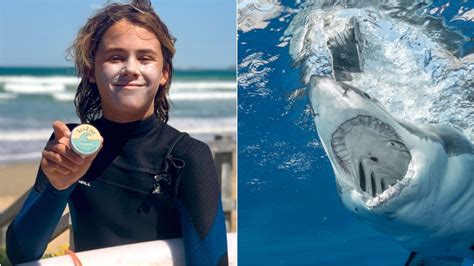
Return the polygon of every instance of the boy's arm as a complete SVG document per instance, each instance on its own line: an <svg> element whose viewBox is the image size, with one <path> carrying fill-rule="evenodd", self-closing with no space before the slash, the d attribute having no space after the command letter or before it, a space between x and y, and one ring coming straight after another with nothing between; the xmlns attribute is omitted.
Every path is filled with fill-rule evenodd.
<svg viewBox="0 0 474 266"><path fill-rule="evenodd" d="M9 226L7 231L6 244L7 256L12 264L16 264L40 259L41 258L62 215L67 203L69 197L74 189L75 184L67 189L59 191L50 185L41 169L39 169L35 185L28 196L20 212Z"/></svg>
<svg viewBox="0 0 474 266"><path fill-rule="evenodd" d="M183 169L180 190L178 195L177 204L180 214L187 265L228 265L225 221L219 189L217 176L211 152L208 146L198 141L197 146L190 150L197 151L190 155L185 160L186 165Z"/></svg>

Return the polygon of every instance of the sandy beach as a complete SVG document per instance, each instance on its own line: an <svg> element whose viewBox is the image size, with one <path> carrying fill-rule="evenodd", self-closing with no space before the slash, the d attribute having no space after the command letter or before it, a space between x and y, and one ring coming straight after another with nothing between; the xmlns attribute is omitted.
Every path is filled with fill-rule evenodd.
<svg viewBox="0 0 474 266"><path fill-rule="evenodd" d="M15 163L7 165L0 165L0 212L2 212L31 187L34 183L39 164L39 161L35 161L28 163ZM69 236L68 231L66 231L48 245L47 253L59 253L65 249L69 242Z"/></svg>
<svg viewBox="0 0 474 266"><path fill-rule="evenodd" d="M6 165L0 165L0 211L2 211L9 206L19 197L24 193L33 185L39 165L39 161L35 161L30 163L17 163Z"/></svg>

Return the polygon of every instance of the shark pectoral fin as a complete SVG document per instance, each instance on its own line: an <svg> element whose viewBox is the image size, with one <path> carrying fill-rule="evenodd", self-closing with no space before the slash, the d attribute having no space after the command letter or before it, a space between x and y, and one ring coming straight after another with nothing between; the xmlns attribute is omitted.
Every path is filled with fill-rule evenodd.
<svg viewBox="0 0 474 266"><path fill-rule="evenodd" d="M411 252L411 253L407 260L405 264L405 266L458 266L462 265L463 259L454 257L438 256L432 257L434 256L427 256L415 252Z"/></svg>

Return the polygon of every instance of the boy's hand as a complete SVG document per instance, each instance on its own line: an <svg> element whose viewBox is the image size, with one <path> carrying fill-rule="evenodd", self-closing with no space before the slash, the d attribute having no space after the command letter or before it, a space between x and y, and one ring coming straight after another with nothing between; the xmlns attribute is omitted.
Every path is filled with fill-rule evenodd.
<svg viewBox="0 0 474 266"><path fill-rule="evenodd" d="M71 133L68 127L61 121L55 121L53 124L55 138L48 142L42 153L41 166L42 169L52 186L59 190L62 190L66 189L78 181L87 171L90 167L92 162L99 152L102 147L93 155L86 157L77 154L70 148L70 141Z"/></svg>

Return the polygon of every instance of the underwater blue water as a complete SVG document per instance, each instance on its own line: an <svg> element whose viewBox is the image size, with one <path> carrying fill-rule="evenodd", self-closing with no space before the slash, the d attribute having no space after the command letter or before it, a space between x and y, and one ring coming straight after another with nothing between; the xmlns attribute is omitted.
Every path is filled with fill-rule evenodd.
<svg viewBox="0 0 474 266"><path fill-rule="evenodd" d="M282 42L283 34L293 16L290 11L271 20L266 28L238 32L238 158L239 162L238 167L238 216L238 259L239 265L403 265L411 252L402 247L392 238L376 231L360 221L342 206L337 194L333 171L319 140L311 116L306 112L309 102L307 97L289 100L291 94L304 86L300 79L300 69L291 67L292 61L288 52L288 46L276 46ZM473 36L471 27L458 21L451 26ZM282 1L282 5L289 10L297 8L293 1ZM464 53L472 51L472 42L462 43ZM446 5L446 1L441 2L437 1L430 8ZM473 262L465 261L463 265L471 265ZM454 10L447 14L452 17Z"/></svg>

